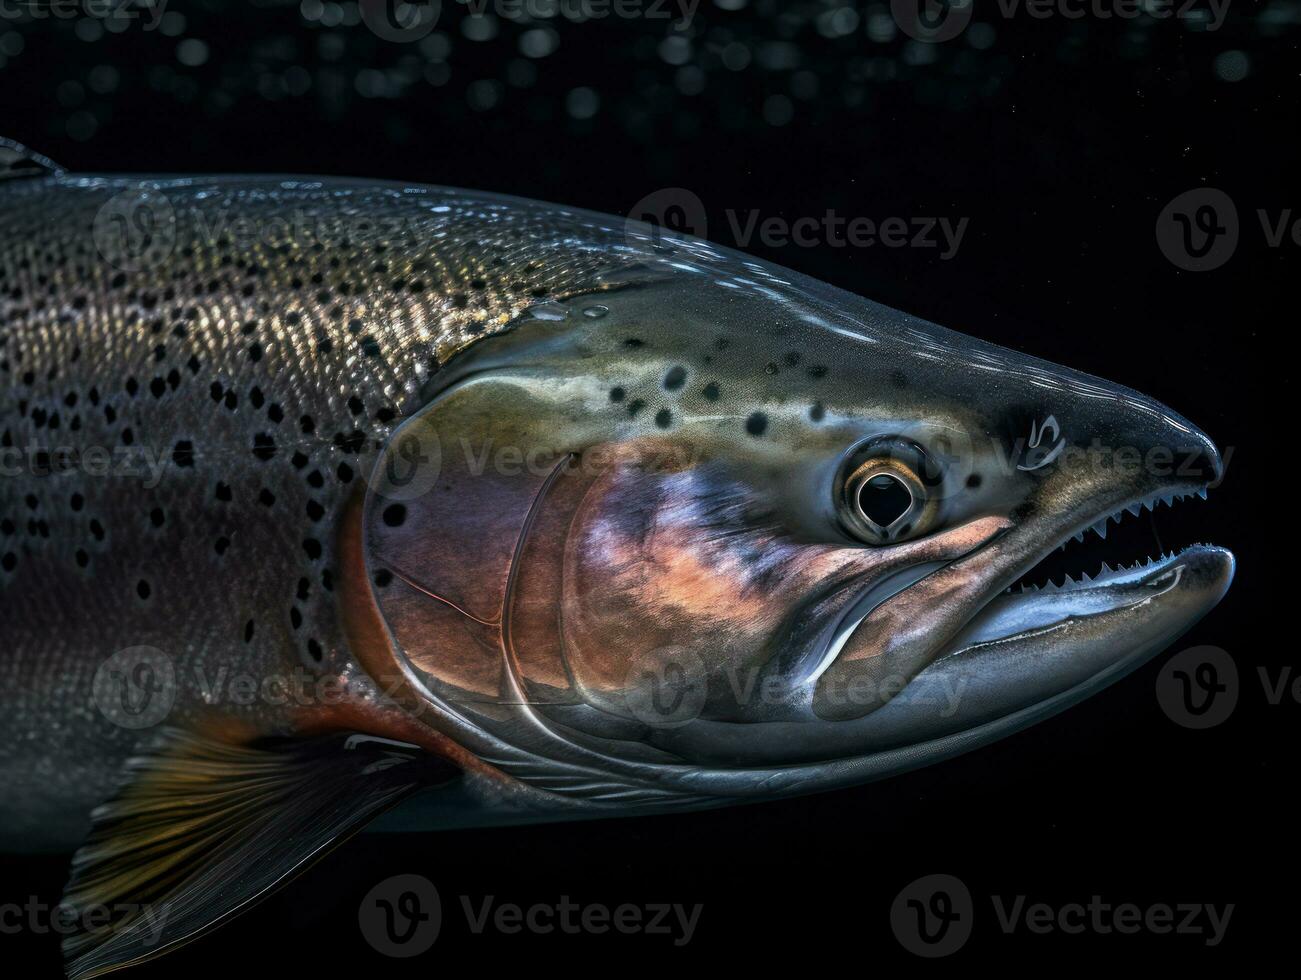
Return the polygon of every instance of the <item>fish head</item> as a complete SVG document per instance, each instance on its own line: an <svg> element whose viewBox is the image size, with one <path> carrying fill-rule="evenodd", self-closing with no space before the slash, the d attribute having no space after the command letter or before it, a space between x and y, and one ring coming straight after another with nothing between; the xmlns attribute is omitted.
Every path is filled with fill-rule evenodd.
<svg viewBox="0 0 1301 980"><path fill-rule="evenodd" d="M1223 549L1204 545L1056 587L1009 593L1008 588L1066 542L1121 515L1202 492L1222 475L1220 456L1204 433L1153 400L1115 385L953 333L792 274L759 276L756 264L741 277L672 279L539 305L499 335L479 342L438 374L424 408L394 433L371 477L363 525L368 567L397 658L414 689L488 756L531 773L540 757L607 774L615 794L696 794L703 798L804 791L883 775L964 751L1073 703L1152 656L1211 608L1229 587L1234 559ZM562 786L593 795L609 782L571 774Z"/></svg>

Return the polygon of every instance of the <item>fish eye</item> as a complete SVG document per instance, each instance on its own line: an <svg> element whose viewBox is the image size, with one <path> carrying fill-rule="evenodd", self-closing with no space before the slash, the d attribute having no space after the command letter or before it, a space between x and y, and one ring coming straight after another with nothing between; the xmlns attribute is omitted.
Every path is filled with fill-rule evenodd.
<svg viewBox="0 0 1301 980"><path fill-rule="evenodd" d="M839 494L839 511L843 522L852 535L870 544L884 544L906 540L928 532L938 506L924 476L929 471L925 454L915 445L879 444L859 449L847 463Z"/></svg>

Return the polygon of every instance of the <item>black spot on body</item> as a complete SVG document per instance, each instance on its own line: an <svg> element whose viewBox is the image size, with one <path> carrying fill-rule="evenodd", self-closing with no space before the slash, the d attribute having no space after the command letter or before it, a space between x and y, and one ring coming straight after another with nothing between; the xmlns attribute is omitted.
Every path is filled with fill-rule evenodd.
<svg viewBox="0 0 1301 980"><path fill-rule="evenodd" d="M666 390L674 391L682 388L686 381L687 375L686 369L681 366L674 366L666 373L663 383Z"/></svg>
<svg viewBox="0 0 1301 980"><path fill-rule="evenodd" d="M746 430L750 435L758 437L763 435L766 431L768 427L768 420L766 415L761 412L753 412L747 419L745 425Z"/></svg>

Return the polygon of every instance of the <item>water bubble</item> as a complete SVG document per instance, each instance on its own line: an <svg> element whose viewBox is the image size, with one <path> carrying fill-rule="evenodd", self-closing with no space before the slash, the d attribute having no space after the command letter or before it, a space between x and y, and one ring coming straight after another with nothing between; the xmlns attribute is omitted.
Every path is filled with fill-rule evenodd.
<svg viewBox="0 0 1301 980"><path fill-rule="evenodd" d="M498 23L496 18L488 14L471 14L463 19L461 23L463 36L472 41L485 42L494 39L498 33Z"/></svg>
<svg viewBox="0 0 1301 980"><path fill-rule="evenodd" d="M789 98L780 94L770 96L765 100L763 111L765 121L772 126L785 126L791 121L794 115L794 107Z"/></svg>
<svg viewBox="0 0 1301 980"><path fill-rule="evenodd" d="M1234 49L1223 52L1216 57L1214 63L1214 71L1218 79L1229 82L1237 82L1246 78L1250 70L1250 62L1246 52Z"/></svg>
<svg viewBox="0 0 1301 980"><path fill-rule="evenodd" d="M116 91L120 83L120 74L116 68L106 64L97 66L91 70L88 76L88 83L92 91L98 94L109 94Z"/></svg>
<svg viewBox="0 0 1301 980"><path fill-rule="evenodd" d="M503 92L504 86L494 79L480 79L471 83L467 89L467 101L471 108L477 111L487 111L496 107L500 102Z"/></svg>
<svg viewBox="0 0 1301 980"><path fill-rule="evenodd" d="M208 45L202 40L191 38L179 43L176 50L177 58L182 64L188 67L199 67L206 63L209 57Z"/></svg>
<svg viewBox="0 0 1301 980"><path fill-rule="evenodd" d="M559 44L559 35L553 29L544 27L531 29L521 34L518 43L520 52L528 58L543 58L555 52Z"/></svg>
<svg viewBox="0 0 1301 980"><path fill-rule="evenodd" d="M566 108L569 115L576 120L583 120L592 118L599 109L599 96L592 88L583 86L572 89L566 97Z"/></svg>
<svg viewBox="0 0 1301 980"><path fill-rule="evenodd" d="M700 94L706 86L707 77L704 71L695 65L686 65L679 68L675 76L676 87L681 94L690 96Z"/></svg>
<svg viewBox="0 0 1301 980"><path fill-rule="evenodd" d="M748 47L740 42L732 42L725 47L721 54L721 59L725 67L732 71L743 71L751 62L751 53Z"/></svg>
<svg viewBox="0 0 1301 980"><path fill-rule="evenodd" d="M92 17L87 17L79 19L74 29L77 37L84 42L91 43L98 41L105 35L104 26L99 20Z"/></svg>
<svg viewBox="0 0 1301 980"><path fill-rule="evenodd" d="M671 65L681 65L690 60L692 53L690 41L684 37L676 36L665 37L659 46L659 54L662 60Z"/></svg>

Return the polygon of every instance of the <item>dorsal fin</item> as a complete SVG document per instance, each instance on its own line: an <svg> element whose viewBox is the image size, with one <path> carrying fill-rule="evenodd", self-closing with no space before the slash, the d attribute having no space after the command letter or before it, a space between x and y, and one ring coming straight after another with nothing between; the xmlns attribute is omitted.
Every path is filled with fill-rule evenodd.
<svg viewBox="0 0 1301 980"><path fill-rule="evenodd" d="M22 178L51 176L65 172L65 169L46 157L31 150L22 144L0 137L0 181Z"/></svg>

